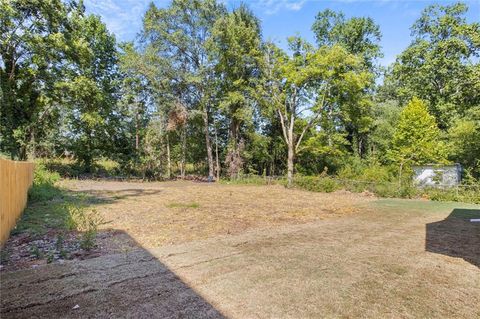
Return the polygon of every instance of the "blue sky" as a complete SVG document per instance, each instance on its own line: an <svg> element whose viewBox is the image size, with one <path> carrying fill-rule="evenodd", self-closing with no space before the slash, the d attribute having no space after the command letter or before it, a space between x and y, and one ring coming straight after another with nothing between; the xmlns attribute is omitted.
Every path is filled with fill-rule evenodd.
<svg viewBox="0 0 480 319"><path fill-rule="evenodd" d="M314 39L311 27L316 13L327 8L338 11L343 11L347 17L358 16L368 16L374 19L380 26L383 36L381 43L384 54L384 58L380 61L382 65L387 65L394 61L397 54L401 53L411 41L410 32L410 27L419 16L423 8L431 4L450 4L456 2L444 0L440 1L416 0L405 1L397 0L339 0L335 1L317 0L222 0L230 10L242 2L247 4L262 21L264 38L273 40L281 47L285 48L287 37L297 33L313 43ZM147 7L151 0L84 0L88 12L100 15L111 31L122 41L133 40L141 28L141 21ZM465 1L470 7L467 17L469 21L480 21L480 0ZM157 6L162 7L167 6L170 0L154 0Z"/></svg>

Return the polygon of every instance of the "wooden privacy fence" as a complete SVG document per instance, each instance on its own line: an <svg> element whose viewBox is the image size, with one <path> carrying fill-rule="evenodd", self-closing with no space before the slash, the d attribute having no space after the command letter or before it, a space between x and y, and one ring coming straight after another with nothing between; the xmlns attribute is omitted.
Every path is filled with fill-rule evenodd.
<svg viewBox="0 0 480 319"><path fill-rule="evenodd" d="M34 163L13 161L0 158L0 246L2 246L8 238L10 232L15 225L17 220L20 216L26 205L28 191L33 181Z"/></svg>

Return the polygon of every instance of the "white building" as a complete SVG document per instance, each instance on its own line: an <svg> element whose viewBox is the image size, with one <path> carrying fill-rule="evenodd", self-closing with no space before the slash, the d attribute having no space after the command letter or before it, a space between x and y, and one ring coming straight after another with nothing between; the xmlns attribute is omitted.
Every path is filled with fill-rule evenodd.
<svg viewBox="0 0 480 319"><path fill-rule="evenodd" d="M457 163L452 165L448 165L430 164L418 166L413 166L414 174L414 181L418 186L423 187L451 187L459 184L461 180L462 166Z"/></svg>

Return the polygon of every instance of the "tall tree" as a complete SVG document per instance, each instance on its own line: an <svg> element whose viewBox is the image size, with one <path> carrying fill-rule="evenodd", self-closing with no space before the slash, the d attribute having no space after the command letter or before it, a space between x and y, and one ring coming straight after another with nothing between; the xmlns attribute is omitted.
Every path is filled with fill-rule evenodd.
<svg viewBox="0 0 480 319"><path fill-rule="evenodd" d="M446 158L446 149L444 144L440 140L440 131L434 117L429 114L426 104L418 98L414 97L401 112L399 120L393 136L392 147L388 153L389 158L400 166L400 175L404 167L414 164L438 163L445 162Z"/></svg>
<svg viewBox="0 0 480 319"><path fill-rule="evenodd" d="M192 110L200 112L203 120L205 143L209 177L213 179L214 171L214 165L210 133L211 127L210 123L214 97L214 74L213 65L210 61L207 46L207 40L211 35L214 22L225 13L225 8L214 0L173 0L167 8L158 8L152 3L145 15L143 24L142 39L147 51L161 59L163 70L158 70L166 80L171 93L176 96L172 100L179 98Z"/></svg>
<svg viewBox="0 0 480 319"><path fill-rule="evenodd" d="M473 175L478 178L480 177L480 107L474 107L467 111L466 116L461 118L456 119L456 120L448 132L448 144L450 152L450 157L451 159L460 163L466 168L470 170Z"/></svg>
<svg viewBox="0 0 480 319"><path fill-rule="evenodd" d="M411 45L397 58L392 71L386 79L386 84L395 88L397 98L403 103L416 96L427 102L429 110L435 117L441 129L448 129L458 116L464 116L465 112L472 107L480 105L480 91L475 86L480 80L480 72L478 72L478 57L480 53L480 22L468 23L465 17L468 7L464 4L459 3L447 6L435 5L427 7L411 29L415 38Z"/></svg>
<svg viewBox="0 0 480 319"><path fill-rule="evenodd" d="M145 73L142 56L135 48L133 43L129 42L120 44L121 52L119 59L119 66L122 77L121 106L125 117L124 121L130 124L130 131L133 130L133 142L129 144L134 146L137 159L141 149L141 139L145 133L145 129L148 123L148 119L152 110L151 106L152 102L152 91Z"/></svg>
<svg viewBox="0 0 480 319"><path fill-rule="evenodd" d="M215 24L210 43L211 55L216 64L215 68L216 74L220 80L219 91L220 109L225 113L226 117L230 122L229 127L229 140L227 158L227 166L230 177L238 176L242 163L241 147L243 143L241 133L242 125L252 122L254 99L254 92L260 72L260 62L262 57L261 44L260 22L245 5L241 6L226 16L219 19Z"/></svg>
<svg viewBox="0 0 480 319"><path fill-rule="evenodd" d="M112 151L110 145L115 145L117 120L115 109L118 98L117 90L118 78L118 58L115 38L107 29L105 25L97 15L85 15L84 8L78 8L72 18L72 36L76 45L75 50L74 63L69 69L67 79L62 85L66 93L65 99L69 108L69 122L75 155L88 172L91 168L95 157Z"/></svg>
<svg viewBox="0 0 480 319"><path fill-rule="evenodd" d="M370 154L376 158L380 159L383 162L387 162L386 153L391 147L394 132L400 115L401 109L397 102L393 100L388 100L383 102L376 102L373 107L373 111L374 119L373 128L370 134Z"/></svg>
<svg viewBox="0 0 480 319"><path fill-rule="evenodd" d="M293 37L289 39L292 56L288 56L276 48L272 48L272 53L267 56L262 94L268 101L267 105L277 114L280 120L284 140L287 146L287 170L288 186L292 185L293 180L295 156L299 150L306 133L314 128L319 131L333 129L334 125L326 127L324 119L330 117L342 105L348 105L348 101L358 99L358 94L362 92L371 80L371 74L362 67L362 61L339 46L325 47L315 50L306 42L298 38Z"/></svg>
<svg viewBox="0 0 480 319"><path fill-rule="evenodd" d="M369 17L353 17L347 20L343 13L327 9L318 13L312 26L317 42L318 46L325 46L340 45L349 53L361 57L365 68L371 72L378 75L380 68L378 64L378 60L382 55L380 44L381 34L379 26ZM345 114L348 118L345 124L346 129L348 133L347 137L354 153L361 156L365 155L368 148L368 134L373 122L368 97L371 96L374 90L374 78L364 90L364 97L358 100L358 104L353 101L349 103L349 112Z"/></svg>
<svg viewBox="0 0 480 319"><path fill-rule="evenodd" d="M58 116L58 100L59 95L57 83L61 80L69 49L69 34L71 30L68 23L68 17L71 7L63 4L60 0L13 0L0 2L0 101L1 105L0 116L0 150L9 153L12 158L26 159L28 147L34 154L35 142L43 137L54 124Z"/></svg>
<svg viewBox="0 0 480 319"><path fill-rule="evenodd" d="M370 17L353 17L347 20L342 12L337 12L327 9L318 13L312 26L312 31L314 32L318 46L328 45L329 46L336 44L343 46L348 52L362 57L366 65L373 71L375 67L375 60L382 56L380 45L381 35L380 28Z"/></svg>

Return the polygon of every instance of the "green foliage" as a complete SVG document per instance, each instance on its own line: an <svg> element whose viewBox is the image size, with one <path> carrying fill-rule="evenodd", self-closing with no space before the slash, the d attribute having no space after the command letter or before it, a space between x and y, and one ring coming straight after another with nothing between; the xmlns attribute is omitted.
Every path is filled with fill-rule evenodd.
<svg viewBox="0 0 480 319"><path fill-rule="evenodd" d="M374 64L374 60L382 56L380 45L381 35L379 26L369 17L354 17L347 20L342 12L335 12L329 9L326 9L316 15L312 28L319 46L329 46L337 44L341 45L349 52L361 56L368 67L373 70Z"/></svg>
<svg viewBox="0 0 480 319"><path fill-rule="evenodd" d="M395 171L395 167L386 166L374 161L372 162L367 161L363 161L358 158L353 158L344 163L342 168L338 171L337 175L338 179L353 180L371 182L391 182L396 181Z"/></svg>
<svg viewBox="0 0 480 319"><path fill-rule="evenodd" d="M383 162L387 162L387 151L391 148L393 136L400 116L401 109L396 101L388 100L387 101L374 103L372 110L374 121L372 125L372 130L369 136L370 152L370 156L374 156L378 158Z"/></svg>
<svg viewBox="0 0 480 319"><path fill-rule="evenodd" d="M432 188L425 189L421 191L422 196L435 201L447 201L462 202L480 204L480 184L475 185L470 185L467 187L462 187L462 184L459 188L454 187L448 189Z"/></svg>
<svg viewBox="0 0 480 319"><path fill-rule="evenodd" d="M54 102L58 101L58 89L56 85L60 79L68 54L68 15L71 7L67 7L59 0L34 0L30 1L16 0L0 1L0 62L0 103L1 107L0 118L0 150L9 153L12 158L26 159L30 146L43 137L48 136L50 131L55 129L54 125L58 118Z"/></svg>
<svg viewBox="0 0 480 319"><path fill-rule="evenodd" d="M145 72L148 76L149 81L155 89L155 97L159 106L158 112L160 115L168 113L175 100L180 100L187 108L188 112L194 113L200 117L202 121L193 121L192 124L198 124L203 133L197 137L196 145L203 146L202 152L198 157L204 159L206 154L209 176L213 176L213 159L211 143L210 121L216 105L211 103L217 93L218 81L215 76L215 62L210 59L209 41L214 25L226 12L225 6L214 0L180 0L172 2L167 8L157 8L152 2L144 17L142 35L145 46L142 55L146 62ZM203 134L205 144L197 143ZM171 166L167 165L167 176ZM198 127L193 127L195 132ZM167 155L167 163L170 158Z"/></svg>
<svg viewBox="0 0 480 319"><path fill-rule="evenodd" d="M480 177L480 107L476 107L467 112L467 116L456 120L448 132L448 139L449 143L448 145L451 153L450 158L460 163L465 167L470 168L471 172L474 176Z"/></svg>
<svg viewBox="0 0 480 319"><path fill-rule="evenodd" d="M329 193L337 190L341 188L341 185L334 179L330 177L326 176L296 176L294 180L294 186L307 190L311 191L320 192L324 192Z"/></svg>
<svg viewBox="0 0 480 319"><path fill-rule="evenodd" d="M444 144L439 140L440 136L440 132L435 121L434 117L429 114L425 103L414 97L402 111L393 137L392 148L388 153L391 160L401 166L405 165L435 163L442 163L446 161L446 149Z"/></svg>
<svg viewBox="0 0 480 319"><path fill-rule="evenodd" d="M66 178L75 178L88 176L95 177L105 177L128 176L132 173L120 164L120 163L110 159L103 157L98 159L92 164L90 169L87 171L84 166L74 160L63 158L56 158L42 159L35 161L36 165L44 167L49 171L57 173L60 176Z"/></svg>
<svg viewBox="0 0 480 319"><path fill-rule="evenodd" d="M44 163L38 162L35 167L34 182L29 194L29 199L27 207L21 217L12 233L14 234L23 233L27 233L34 237L43 235L52 229L60 233L67 231L78 231L80 234L80 244L82 249L89 250L94 247L98 226L104 222L99 213L94 209L87 209L87 205L94 200L80 194L68 192L57 185L60 175L56 172L52 172L46 169ZM62 251L61 247L63 240L60 236L57 240L58 251Z"/></svg>
<svg viewBox="0 0 480 319"><path fill-rule="evenodd" d="M194 202L190 203L171 203L167 205L167 207L172 208L198 208L201 206L197 203Z"/></svg>
<svg viewBox="0 0 480 319"><path fill-rule="evenodd" d="M33 256L37 259L40 259L41 258L43 254L42 253L38 247L37 245L32 245L30 248L30 252L32 256Z"/></svg>
<svg viewBox="0 0 480 319"><path fill-rule="evenodd" d="M60 179L60 175L56 172L53 172L47 169L43 163L36 163L34 173L34 177L33 184L29 192L29 201L34 202L49 201L60 195L60 193L55 183Z"/></svg>
<svg viewBox="0 0 480 319"><path fill-rule="evenodd" d="M98 16L91 15L85 16L82 11L78 11L70 18L73 26L72 37L76 38L75 45L78 55L68 73L67 80L61 84L67 94L66 99L69 107L68 117L72 132L76 137L73 141L73 150L77 158L87 171L91 169L94 159L103 153L111 151L105 141L114 140L116 133L116 116L114 108L117 102L115 92L118 80L117 67L118 60L115 37L111 34Z"/></svg>
<svg viewBox="0 0 480 319"><path fill-rule="evenodd" d="M99 16L87 14L82 1L38 0L11 0L0 2L0 155L21 159L40 157L45 159L30 193L30 203L40 203L67 195L54 186L55 177L43 168L67 177L90 176L136 176L148 179L162 179L189 173L213 175L218 153L219 173L261 184L266 179L247 178L241 174L287 175L291 185L294 173L317 176L326 168L341 179L356 181L349 184L336 181L343 187L357 191L368 190L388 196L414 196L409 179L410 165L431 162L460 162L474 178L480 176L480 66L478 59L480 44L480 23L467 21L466 4L436 5L427 7L412 27L412 43L388 69L378 91L375 83L381 83L378 61L382 54L379 44L381 37L379 26L369 17L346 18L343 13L326 10L318 13L312 27L317 46L309 44L299 36L290 37L288 54L262 38L262 23L245 4L231 11L219 0L176 0L161 8L152 3L145 13L139 37L132 42L119 44ZM304 180L310 188L327 189L330 181ZM398 183L400 189L390 187L388 183ZM408 104L402 112L399 106Z"/></svg>
<svg viewBox="0 0 480 319"><path fill-rule="evenodd" d="M260 72L260 66L263 55L261 49L261 37L260 22L244 4L231 13L218 19L213 27L212 34L209 44L210 57L216 62L215 69L217 77L222 79L219 85L219 105L220 109L230 123L228 147L228 153L226 159L227 170L230 177L238 177L242 168L243 144L242 128L252 128L252 117L254 104L255 86L257 84Z"/></svg>
<svg viewBox="0 0 480 319"><path fill-rule="evenodd" d="M81 232L80 247L85 250L90 250L95 247L95 241L98 229L98 226L104 223L104 221L100 214L94 209L87 209L84 207L77 205L67 205L66 209L68 213L68 217L66 221L66 225L69 230L75 230Z"/></svg>
<svg viewBox="0 0 480 319"><path fill-rule="evenodd" d="M302 142L305 137L313 133L314 127L326 133L326 151L333 147L332 137L340 130L348 131L353 128L353 136L361 137L356 133L366 130L370 122L368 112L370 105L369 99L363 93L373 79L372 74L364 69L359 58L349 53L340 46L324 47L314 50L311 45L299 38L293 37L289 39L290 48L293 53L291 57L271 46L265 68L268 75L263 81L261 94L262 104L270 110L265 113L275 114L280 119L283 137L288 149L288 159L289 183L292 183L293 159L296 153L301 151Z"/></svg>
<svg viewBox="0 0 480 319"><path fill-rule="evenodd" d="M164 143L165 136L162 132L161 127L161 123L152 121L147 128L143 145L143 155L141 158L139 165L143 178L150 179L160 179L166 173L165 162L167 161Z"/></svg>
<svg viewBox="0 0 480 319"><path fill-rule="evenodd" d="M478 64L474 61L480 52L479 40L480 26L479 22L467 23L465 16L468 8L463 2L445 6L435 5L427 7L411 29L415 37L410 46L399 56L386 80L387 84L393 86L394 95L399 98L401 104L415 96L427 101L430 112L435 118L441 129L445 129L453 125L452 120L458 116L463 116L468 109L480 103Z"/></svg>
<svg viewBox="0 0 480 319"><path fill-rule="evenodd" d="M234 185L274 185L278 184L282 185L286 185L286 179L280 177L276 178L264 176L261 176L253 174L241 174L238 178L230 179L224 179L220 180L220 183L229 185L233 184Z"/></svg>

